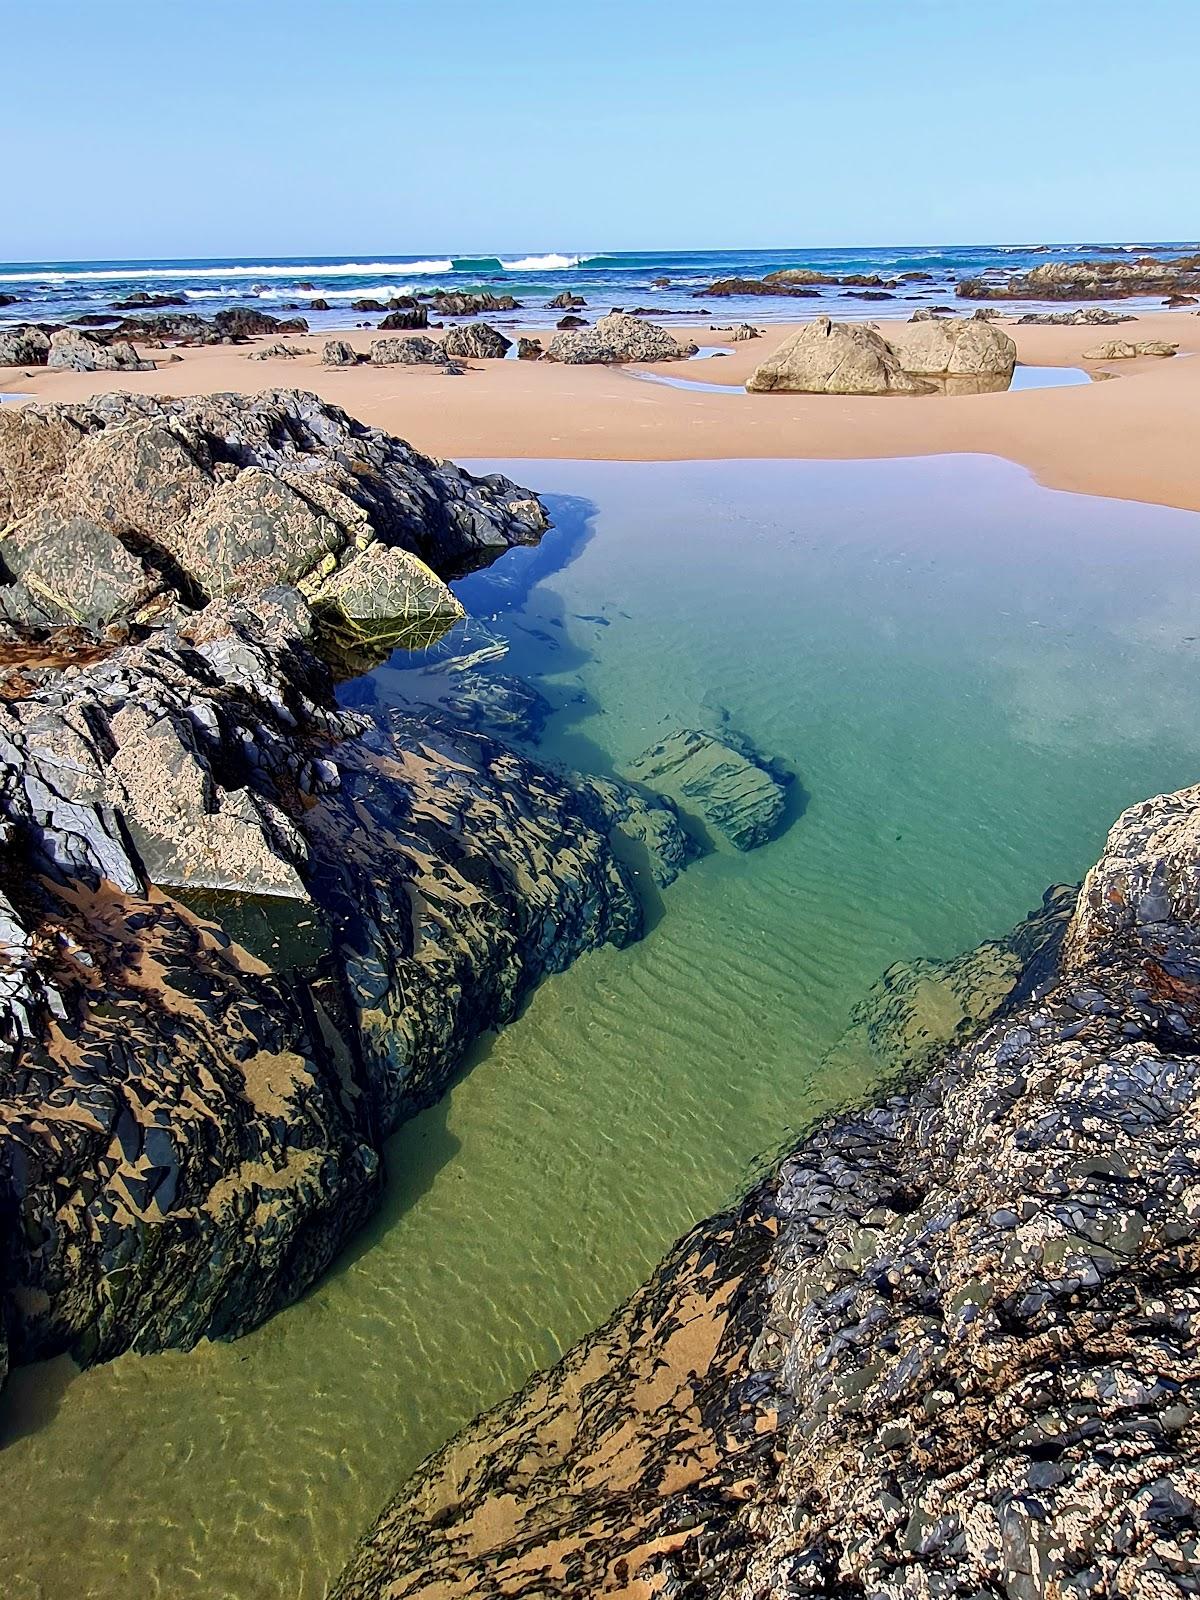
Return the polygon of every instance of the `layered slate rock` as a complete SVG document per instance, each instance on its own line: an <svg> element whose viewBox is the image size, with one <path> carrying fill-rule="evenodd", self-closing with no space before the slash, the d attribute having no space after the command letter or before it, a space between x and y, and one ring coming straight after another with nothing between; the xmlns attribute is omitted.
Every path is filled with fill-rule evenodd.
<svg viewBox="0 0 1200 1600"><path fill-rule="evenodd" d="M0 329L0 366L28 366L46 365L50 350L50 336L36 325L22 324Z"/></svg>
<svg viewBox="0 0 1200 1600"><path fill-rule="evenodd" d="M744 386L751 393L785 392L839 394L924 394L934 392L934 384L905 372L900 357L875 329L862 324L838 323L823 315L786 338L756 369Z"/></svg>
<svg viewBox="0 0 1200 1600"><path fill-rule="evenodd" d="M319 616L328 616L338 649L383 652L407 640L424 644L462 613L445 580L487 563L515 543L535 543L548 523L537 499L500 475L478 478L436 461L309 394L278 389L256 396L221 395L173 400L114 394L76 405L29 406L0 415L0 616L28 634L74 624L92 632L157 626L217 598L232 598L276 583L299 584Z"/></svg>
<svg viewBox="0 0 1200 1600"><path fill-rule="evenodd" d="M1200 787L1145 803L1121 817L1061 939L1067 896L1052 892L1043 913L977 964L984 986L976 997L967 962L941 976L956 993L943 1021L910 1035L907 1004L870 1003L884 1053L891 1009L905 1069L936 1059L935 1071L904 1092L827 1120L791 1149L741 1205L694 1230L610 1324L428 1461L367 1534L334 1592L337 1600L449 1600L479 1594L677 1595L693 1600L780 1600L833 1595L1007 1599L1192 1593L1200 1528L1200 871Z"/></svg>
<svg viewBox="0 0 1200 1600"><path fill-rule="evenodd" d="M449 354L439 342L422 335L409 338L387 338L374 341L370 346L369 359L373 365L432 365L455 371L461 370L451 360Z"/></svg>
<svg viewBox="0 0 1200 1600"><path fill-rule="evenodd" d="M84 1361L242 1333L304 1290L376 1203L385 1134L440 1093L476 1033L511 1018L529 986L585 949L638 936L641 900L608 835L626 819L600 788L548 772L482 733L392 711L372 718L336 709L327 670L311 649L312 617L295 590L281 588L222 603L68 672L31 662L7 673L0 713L0 1273L0 1319L17 1361L69 1350Z"/></svg>
<svg viewBox="0 0 1200 1600"><path fill-rule="evenodd" d="M601 318L591 327L579 328L556 334L545 353L545 359L571 364L608 364L638 361L650 362L680 359L692 353L694 346L683 346L666 330L641 318L614 312Z"/></svg>
<svg viewBox="0 0 1200 1600"><path fill-rule="evenodd" d="M749 850L767 842L777 830L785 811L787 778L770 767L743 737L727 729L719 735L701 730L681 728L641 753L627 768L628 776L645 787L671 797L684 812L699 816L703 823L738 850Z"/></svg>

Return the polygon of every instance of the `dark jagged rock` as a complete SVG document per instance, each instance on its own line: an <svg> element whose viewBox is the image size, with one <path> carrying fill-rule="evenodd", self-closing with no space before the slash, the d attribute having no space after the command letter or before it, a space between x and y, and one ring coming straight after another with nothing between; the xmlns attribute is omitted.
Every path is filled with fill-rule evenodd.
<svg viewBox="0 0 1200 1600"><path fill-rule="evenodd" d="M1117 313L1102 307L1092 307L1053 313L1026 312L1018 319L1020 325L1113 325L1139 320L1132 313Z"/></svg>
<svg viewBox="0 0 1200 1600"><path fill-rule="evenodd" d="M114 310L150 309L186 305L190 302L186 295L159 294L142 291L136 291L125 297L110 303Z"/></svg>
<svg viewBox="0 0 1200 1600"><path fill-rule="evenodd" d="M316 298L309 302L309 309L313 311L329 311L330 307L329 302L323 298Z"/></svg>
<svg viewBox="0 0 1200 1600"><path fill-rule="evenodd" d="M820 291L793 283L736 277L718 280L705 288L692 292L692 298L719 297L762 296L804 298L813 298L819 296Z"/></svg>
<svg viewBox="0 0 1200 1600"><path fill-rule="evenodd" d="M386 310L384 303L375 298L366 297L353 300L350 304L350 309L361 312L381 312Z"/></svg>
<svg viewBox="0 0 1200 1600"><path fill-rule="evenodd" d="M47 361L48 367L87 372L122 370L139 371L154 370L154 363L140 359L133 345L126 341L105 342L88 333L73 329L62 328L51 336Z"/></svg>
<svg viewBox="0 0 1200 1600"><path fill-rule="evenodd" d="M0 615L35 636L62 625L82 625L98 635L109 625L152 627L217 597L230 597L274 583L301 583L340 658L352 653L355 638L364 651L386 650L407 638L426 644L462 612L444 580L490 562L513 543L535 543L548 524L537 499L500 476L477 478L431 459L310 394L276 389L257 396L223 395L172 400L117 394L74 405L34 406L0 412L0 562ZM96 571L79 566L85 549Z"/></svg>
<svg viewBox="0 0 1200 1600"><path fill-rule="evenodd" d="M583 327L588 325L588 319L572 314L566 314L557 321L555 325L559 332Z"/></svg>
<svg viewBox="0 0 1200 1600"><path fill-rule="evenodd" d="M545 354L546 359L570 364L615 363L680 359L694 351L694 346L685 347L663 328L626 314L613 312L598 320L592 327L556 334Z"/></svg>
<svg viewBox="0 0 1200 1600"><path fill-rule="evenodd" d="M777 830L785 809L787 779L772 769L744 738L725 728L719 735L688 728L676 731L638 756L627 768L629 777L657 793L665 794L739 850L749 850L767 842Z"/></svg>
<svg viewBox="0 0 1200 1600"><path fill-rule="evenodd" d="M414 331L428 328L428 313L425 307L416 305L390 311L379 323L379 331Z"/></svg>
<svg viewBox="0 0 1200 1600"><path fill-rule="evenodd" d="M431 1458L383 1513L334 1588L334 1600L466 1600L467 1595L558 1593L735 1600L864 1595L884 1600L1074 1600L1097 1595L1187 1596L1195 1586L1200 1446L1200 922L1200 787L1135 806L1117 822L1063 935L1071 893L1056 890L1015 935L955 963L892 971L853 1029L893 1080L936 1069L875 1105L829 1118L792 1148L740 1206L696 1228L609 1324Z"/></svg>
<svg viewBox="0 0 1200 1600"><path fill-rule="evenodd" d="M358 363L361 358L351 345L345 340L329 340L324 344L322 352L322 364L328 366L352 366Z"/></svg>
<svg viewBox="0 0 1200 1600"><path fill-rule="evenodd" d="M530 984L594 945L637 937L640 902L606 835L624 816L580 781L553 776L485 736L393 712L372 720L334 708L327 673L308 647L309 613L293 590L260 592L250 604L212 605L185 625L64 674L31 668L0 709L0 928L7 956L0 978L0 1317L18 1361L69 1349L85 1361L241 1333L302 1291L374 1205L380 1181L380 1144L390 1128L441 1091L471 1038L512 1015ZM276 938L251 956L208 918L254 906Z"/></svg>
<svg viewBox="0 0 1200 1600"><path fill-rule="evenodd" d="M563 291L547 302L545 309L569 311L586 308L587 302L585 298L567 291Z"/></svg>
<svg viewBox="0 0 1200 1600"><path fill-rule="evenodd" d="M452 358L471 359L502 359L511 347L512 342L487 322L454 326L447 330L442 339L442 348L446 355Z"/></svg>
<svg viewBox="0 0 1200 1600"><path fill-rule="evenodd" d="M170 312L148 317L125 317L111 333L112 338L134 339L142 343L177 343L187 346L242 342L249 338L263 335L310 332L309 325L303 317L280 319L255 309L241 307L218 312L211 320L193 312Z"/></svg>
<svg viewBox="0 0 1200 1600"><path fill-rule="evenodd" d="M533 337L519 336L518 341L518 360L538 360L544 356L545 351L540 339Z"/></svg>
<svg viewBox="0 0 1200 1600"><path fill-rule="evenodd" d="M508 294L497 296L488 291L472 292L454 292L438 291L433 295L432 304L436 315L454 317L475 315L485 312L490 313L520 309L521 303Z"/></svg>
<svg viewBox="0 0 1200 1600"><path fill-rule="evenodd" d="M6 307L18 303L21 297L10 293L0 293L0 307Z"/></svg>

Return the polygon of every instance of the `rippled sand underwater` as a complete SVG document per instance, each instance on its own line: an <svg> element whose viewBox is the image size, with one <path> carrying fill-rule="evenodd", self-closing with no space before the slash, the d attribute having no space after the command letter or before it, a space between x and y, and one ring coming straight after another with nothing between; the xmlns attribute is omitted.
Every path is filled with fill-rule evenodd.
<svg viewBox="0 0 1200 1600"><path fill-rule="evenodd" d="M1018 468L984 457L867 463L519 463L508 469L557 501L562 526L539 552L515 552L460 591L511 649L495 669L532 676L557 707L540 747L547 758L613 771L673 726L731 724L797 773L800 813L784 835L752 855L710 854L664 893L649 935L630 951L598 953L541 987L516 1025L482 1047L448 1098L404 1128L389 1149L391 1184L382 1216L305 1300L239 1343L119 1361L79 1376L65 1359L15 1375L1 1404L0 1569L5 1600L124 1600L129 1592L201 1600L317 1600L378 1507L426 1452L605 1317L687 1225L728 1199L760 1158L819 1111L870 1086L821 1071L854 1003L894 959L951 953L1010 927L1049 883L1079 876L1124 804L1200 778L1200 646L1192 632L1200 593L1200 516L1043 491ZM406 688L396 663L377 677L384 698Z"/></svg>

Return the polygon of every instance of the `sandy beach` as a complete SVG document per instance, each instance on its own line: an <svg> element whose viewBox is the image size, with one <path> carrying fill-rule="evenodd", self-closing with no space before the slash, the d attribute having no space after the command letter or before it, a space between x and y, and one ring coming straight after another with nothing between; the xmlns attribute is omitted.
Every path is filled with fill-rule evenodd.
<svg viewBox="0 0 1200 1600"><path fill-rule="evenodd" d="M1111 375L1111 380L1074 386L976 396L889 398L745 394L741 387L751 370L800 323L769 326L763 338L732 347L734 353L697 362L630 368L507 361L474 361L460 377L421 367L329 369L320 364L321 335L291 336L290 341L313 352L293 359L250 360L250 345L185 348L153 372L121 374L0 369L0 391L27 393L41 400L71 400L114 389L173 395L304 387L436 455L463 458L553 458L633 461L760 458L876 458L965 452L997 455L1025 466L1048 487L1200 510L1200 480L1194 470L1200 390L1200 317L1186 312L1152 312L1119 327L1003 324L1016 340L1021 364L1077 367ZM1177 356L1085 364L1082 353L1115 337L1177 341ZM689 390L638 381L636 371L717 384L729 392ZM708 328L672 330L704 347L722 346L728 336ZM344 336L362 351L378 336L374 330L354 330Z"/></svg>

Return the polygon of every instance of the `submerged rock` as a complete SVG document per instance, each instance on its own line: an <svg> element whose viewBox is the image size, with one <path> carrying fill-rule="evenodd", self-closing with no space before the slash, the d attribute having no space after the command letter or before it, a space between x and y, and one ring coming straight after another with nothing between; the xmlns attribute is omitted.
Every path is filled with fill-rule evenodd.
<svg viewBox="0 0 1200 1600"><path fill-rule="evenodd" d="M656 792L668 795L685 811L695 814L738 850L748 850L768 842L780 824L786 805L786 780L775 773L743 738L726 729L719 736L693 728L674 732L638 756L626 769L630 778Z"/></svg>
<svg viewBox="0 0 1200 1600"><path fill-rule="evenodd" d="M746 388L751 393L785 392L839 394L924 394L934 392L933 385L906 372L898 355L874 328L854 323L841 324L824 315L790 335L763 361L747 381Z"/></svg>
<svg viewBox="0 0 1200 1600"><path fill-rule="evenodd" d="M640 318L614 312L599 319L592 327L556 334L546 353L546 359L572 364L613 363L636 361L649 362L681 358L690 353L666 330Z"/></svg>
<svg viewBox="0 0 1200 1600"><path fill-rule="evenodd" d="M828 1119L792 1147L740 1205L693 1230L609 1324L426 1462L368 1532L333 1591L334 1600L543 1592L568 1580L572 1592L685 1595L691 1600L776 1600L854 1594L884 1599L1187 1594L1200 1530L1195 1478L1200 1435L1196 1258L1200 1245L1200 948L1196 867L1200 788L1136 806L1117 823L1062 941L1070 894L1058 890L1013 939L934 974L892 981L891 999L861 1019L882 1055L899 1046L888 1077L936 1068L914 1087ZM948 996L911 1030L930 980Z"/></svg>
<svg viewBox="0 0 1200 1600"><path fill-rule="evenodd" d="M275 390L256 396L224 395L173 400L114 394L78 405L31 406L0 414L0 615L33 634L64 625L80 625L99 635L109 626L157 627L218 597L234 597L276 583L300 584L332 628L334 654L345 656L351 630L359 647L448 624L462 612L444 582L492 560L514 543L535 543L548 524L537 498L498 475L480 479L428 458L309 394Z"/></svg>

